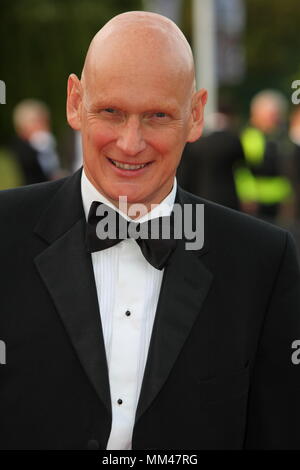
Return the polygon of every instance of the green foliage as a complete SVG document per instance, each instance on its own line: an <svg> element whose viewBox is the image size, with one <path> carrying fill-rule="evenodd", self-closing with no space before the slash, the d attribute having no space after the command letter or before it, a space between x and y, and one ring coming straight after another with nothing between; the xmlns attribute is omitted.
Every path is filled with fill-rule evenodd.
<svg viewBox="0 0 300 470"><path fill-rule="evenodd" d="M19 186L24 184L22 172L17 163L15 159L13 154L6 150L7 149L0 148L0 190L8 189Z"/></svg>
<svg viewBox="0 0 300 470"><path fill-rule="evenodd" d="M142 9L142 0L2 0L0 7L0 16L1 68L0 79L6 82L6 105L0 105L0 143L6 142L12 134L11 112L14 106L19 100L30 97L44 100L50 107L53 118L54 129L58 135L62 134L67 127L65 116L65 105L67 77L72 72L80 74L85 54L90 41L93 36L102 25L113 16L124 11Z"/></svg>
<svg viewBox="0 0 300 470"><path fill-rule="evenodd" d="M241 103L243 110L247 111L249 101L256 92L265 88L275 88L281 90L289 99L292 93L291 84L293 80L300 79L300 59L299 55L300 45L300 36L299 32L300 22L300 0L246 0L247 16L246 30L244 36L247 68L244 82L238 87L231 90L235 97L237 102Z"/></svg>

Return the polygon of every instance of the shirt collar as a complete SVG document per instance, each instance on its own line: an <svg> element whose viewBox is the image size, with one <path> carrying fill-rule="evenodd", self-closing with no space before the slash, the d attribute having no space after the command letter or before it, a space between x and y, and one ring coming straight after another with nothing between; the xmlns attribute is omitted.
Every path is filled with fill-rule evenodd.
<svg viewBox="0 0 300 470"><path fill-rule="evenodd" d="M83 168L82 172L81 181L81 192L84 210L86 219L87 219L90 208L93 201L98 201L103 203L112 208L116 211L120 213L126 220L132 220L126 214L122 212L102 195L94 186L87 177ZM157 217L164 216L169 216L173 208L174 203L177 189L177 182L175 177L174 182L171 192L152 210L146 214L142 217L138 219L139 222L143 222Z"/></svg>

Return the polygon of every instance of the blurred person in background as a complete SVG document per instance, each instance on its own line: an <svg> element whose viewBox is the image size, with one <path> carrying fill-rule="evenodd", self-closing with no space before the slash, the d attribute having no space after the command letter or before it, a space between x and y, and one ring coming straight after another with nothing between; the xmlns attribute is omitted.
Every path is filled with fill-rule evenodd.
<svg viewBox="0 0 300 470"><path fill-rule="evenodd" d="M66 130L60 142L60 146L61 154L65 156L65 160L64 160L66 167L70 173L74 173L82 166L83 162L82 146L81 137L81 132L71 129L66 129Z"/></svg>
<svg viewBox="0 0 300 470"><path fill-rule="evenodd" d="M294 191L294 196L295 204L294 211L295 219L292 224L289 228L293 234L295 238L297 244L298 250L298 255L300 259L300 106L295 107L290 115L289 132L289 137L293 146L292 157L293 155L292 163L293 173L292 180Z"/></svg>
<svg viewBox="0 0 300 470"><path fill-rule="evenodd" d="M295 211L296 219L299 220L300 218L300 106L297 106L291 114L290 121L289 136L291 141L293 145L293 168L295 169L294 174L294 179L293 179L295 190Z"/></svg>
<svg viewBox="0 0 300 470"><path fill-rule="evenodd" d="M14 108L13 115L13 121L16 134L12 144L12 150L20 167L23 174L24 185L31 184L53 180L63 176L60 166L59 160L56 149L56 141L51 131L49 110L45 103L32 99L27 99L22 101Z"/></svg>
<svg viewBox="0 0 300 470"><path fill-rule="evenodd" d="M279 217L288 218L292 200L292 187L290 179L291 147L285 126L287 107L286 98L280 93L273 90L263 90L252 98L250 109L250 124L242 131L241 140L245 156L245 167L236 172L236 183L242 209L246 212L265 219L271 222L278 222Z"/></svg>
<svg viewBox="0 0 300 470"><path fill-rule="evenodd" d="M244 156L242 147L239 139L234 130L233 121L234 114L232 110L229 106L222 106L219 111L210 117L212 122L210 127L212 131L208 132L197 142L186 145L181 163L178 169L177 175L179 183L184 189L197 195L234 209L239 210L239 203L236 191L233 170L239 163L244 161Z"/></svg>

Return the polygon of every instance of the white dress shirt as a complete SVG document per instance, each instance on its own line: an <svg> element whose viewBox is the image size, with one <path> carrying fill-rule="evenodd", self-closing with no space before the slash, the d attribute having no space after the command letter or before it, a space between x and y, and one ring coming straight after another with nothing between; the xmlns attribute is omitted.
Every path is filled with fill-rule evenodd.
<svg viewBox="0 0 300 470"><path fill-rule="evenodd" d="M157 270L146 261L137 243L131 239L127 239L110 248L91 254L98 299L103 333L109 374L110 389L112 404L112 426L110 435L107 445L107 450L130 450L132 446L131 442L136 410L142 382L149 346L163 275L163 270ZM82 199L86 218L93 201L100 201L117 210L92 184L88 179L83 169L81 183ZM169 216L172 210L175 198L177 184L175 178L172 190L162 202L150 212L140 218L139 222L163 215ZM122 213L123 217L130 220L126 215Z"/></svg>

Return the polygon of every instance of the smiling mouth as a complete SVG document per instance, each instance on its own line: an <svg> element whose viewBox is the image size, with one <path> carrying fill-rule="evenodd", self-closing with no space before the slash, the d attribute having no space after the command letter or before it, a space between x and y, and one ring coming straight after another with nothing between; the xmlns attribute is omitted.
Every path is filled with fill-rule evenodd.
<svg viewBox="0 0 300 470"><path fill-rule="evenodd" d="M152 163L150 162L142 164L137 164L135 165L131 164L123 163L113 160L109 158L109 161L115 166L120 169L133 171L134 170L138 170L143 168L150 164Z"/></svg>

